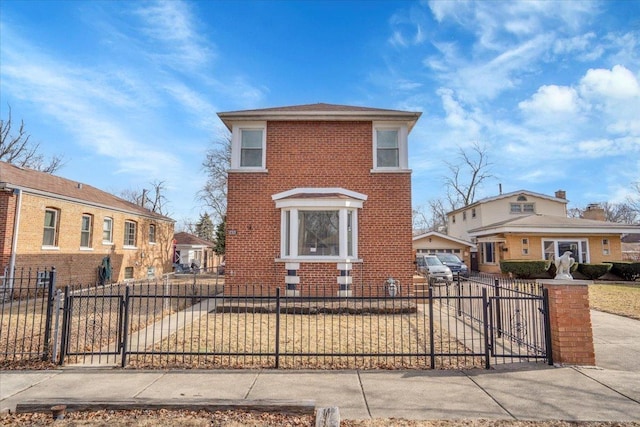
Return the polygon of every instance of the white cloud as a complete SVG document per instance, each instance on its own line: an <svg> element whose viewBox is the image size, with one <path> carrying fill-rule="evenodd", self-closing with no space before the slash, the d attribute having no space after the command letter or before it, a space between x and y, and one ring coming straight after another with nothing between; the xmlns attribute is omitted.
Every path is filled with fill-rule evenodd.
<svg viewBox="0 0 640 427"><path fill-rule="evenodd" d="M530 114L572 114L578 111L579 98L576 90L570 87L553 85L544 85L528 100L522 101L517 105L520 109Z"/></svg>
<svg viewBox="0 0 640 427"><path fill-rule="evenodd" d="M580 80L580 90L584 97L599 97L615 99L628 99L640 96L640 86L636 77L630 70L621 65L615 65L612 70L604 69L589 69L584 77Z"/></svg>

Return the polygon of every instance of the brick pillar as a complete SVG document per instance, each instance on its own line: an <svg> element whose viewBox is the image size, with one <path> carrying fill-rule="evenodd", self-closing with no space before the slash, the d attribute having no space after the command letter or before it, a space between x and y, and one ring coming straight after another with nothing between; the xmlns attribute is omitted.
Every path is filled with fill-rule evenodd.
<svg viewBox="0 0 640 427"><path fill-rule="evenodd" d="M538 280L548 290L549 302L549 313L553 362L557 363L577 365L595 365L595 356L588 295L588 286L592 281L576 280Z"/></svg>

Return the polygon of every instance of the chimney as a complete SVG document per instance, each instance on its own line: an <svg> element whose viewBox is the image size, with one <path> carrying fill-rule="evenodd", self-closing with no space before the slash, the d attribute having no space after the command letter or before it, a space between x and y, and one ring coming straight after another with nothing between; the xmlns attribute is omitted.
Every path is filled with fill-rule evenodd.
<svg viewBox="0 0 640 427"><path fill-rule="evenodd" d="M602 221L606 221L606 217L604 209L597 203L593 203L588 205L582 216L585 219L595 220Z"/></svg>
<svg viewBox="0 0 640 427"><path fill-rule="evenodd" d="M557 190L555 193L555 197L561 199L566 199L566 191L562 190Z"/></svg>

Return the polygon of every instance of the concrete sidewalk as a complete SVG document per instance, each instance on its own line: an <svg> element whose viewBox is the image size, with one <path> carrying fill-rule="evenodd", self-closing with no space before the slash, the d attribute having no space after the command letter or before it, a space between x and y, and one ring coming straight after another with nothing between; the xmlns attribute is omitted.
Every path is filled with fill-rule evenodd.
<svg viewBox="0 0 640 427"><path fill-rule="evenodd" d="M310 403L316 407L338 407L342 419L398 418L415 419L459 419L464 418L540 420L601 421L640 421L640 322L593 311L592 316L597 367L552 367L542 364L522 363L498 366L491 370L439 371L354 371L215 370L145 371L101 368L68 368L52 371L0 371L0 410L15 410L17 404L28 402L43 402L49 404L81 402L122 402L161 403L243 402L248 405L264 403L285 405L298 402L301 407Z"/></svg>
<svg viewBox="0 0 640 427"><path fill-rule="evenodd" d="M205 401L245 401L249 403L284 403L312 401L316 407L338 407L342 419L396 418L419 419L449 419L472 418L532 420L611 421L640 421L640 373L593 368L535 366L518 364L496 370L446 371L214 371L209 370L171 371L128 371L109 369L79 369L48 371L3 371L0 376L0 409L13 411L18 403L44 401L51 405L87 401L119 401L199 403Z"/></svg>

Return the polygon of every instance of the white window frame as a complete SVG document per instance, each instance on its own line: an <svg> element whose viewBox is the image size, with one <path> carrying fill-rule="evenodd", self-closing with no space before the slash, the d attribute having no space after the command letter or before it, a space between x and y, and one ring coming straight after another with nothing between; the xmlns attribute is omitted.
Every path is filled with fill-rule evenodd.
<svg viewBox="0 0 640 427"><path fill-rule="evenodd" d="M497 250L497 246L498 246L496 242L482 242L482 263L485 264L497 264L497 256L496 254ZM487 261L487 253L486 249L487 245L492 245L493 249L492 250L492 256L493 260L491 261Z"/></svg>
<svg viewBox="0 0 640 427"><path fill-rule="evenodd" d="M266 122L260 121L262 122L248 122L236 125L233 126L232 135L231 169L231 171L240 172L266 172L266 141L267 127ZM257 167L253 167L241 166L242 136L242 132L245 130L258 130L262 131L262 157L261 166Z"/></svg>
<svg viewBox="0 0 640 427"><path fill-rule="evenodd" d="M558 244L560 242L578 242L578 259L574 260L578 263L590 263L590 250L588 242L588 239L568 238L549 238L543 237L541 240L543 258L546 260L545 243L550 242L554 242L554 259L557 259L563 254L559 253ZM583 255L587 259L583 259Z"/></svg>
<svg viewBox="0 0 640 427"><path fill-rule="evenodd" d="M150 244L155 244L156 242L156 233L157 229L154 223L149 225L148 236L148 240Z"/></svg>
<svg viewBox="0 0 640 427"><path fill-rule="evenodd" d="M103 217L102 238L102 243L105 244L112 244L113 242L113 218L109 217L105 217L104 219ZM109 234L108 239L105 239L105 231L108 231ZM105 224L109 223L108 230L105 230Z"/></svg>
<svg viewBox="0 0 640 427"><path fill-rule="evenodd" d="M362 208L367 196L362 194L343 189L329 188L313 188L309 189L296 189L271 196L276 203L276 208L281 209L280 244L281 258L287 260L325 262L348 260L354 261L358 259L358 210ZM303 211L338 211L339 225L338 229L339 243L339 253L335 255L327 255L319 256L298 254L299 220L299 213ZM348 196L346 198L330 197L323 197L323 194L337 194ZM305 198L296 198L296 194L305 194ZM314 193L319 194L317 198L307 196ZM346 225L351 219L351 229ZM352 242L349 248L348 242Z"/></svg>
<svg viewBox="0 0 640 427"><path fill-rule="evenodd" d="M395 122L373 122L373 165L372 172L408 171L408 129L406 125ZM397 131L398 139L398 165L393 167L378 167L378 158L377 154L378 150L377 137L377 131L392 130Z"/></svg>
<svg viewBox="0 0 640 427"><path fill-rule="evenodd" d="M80 232L81 236L80 243L80 249L92 249L93 227L93 215L85 213L86 214L82 214L81 226L81 230ZM85 218L88 218L88 229L84 230L84 222ZM85 246L83 243L83 237L87 234L87 243Z"/></svg>
<svg viewBox="0 0 640 427"><path fill-rule="evenodd" d="M46 222L47 212L52 212L54 215L54 226L49 226L45 223L43 226L43 240L42 247L48 249L57 249L58 246L59 229L61 210L53 207L46 207L45 210L45 214L44 218ZM53 230L53 242L49 243L50 242L45 242L45 230Z"/></svg>
<svg viewBox="0 0 640 427"><path fill-rule="evenodd" d="M130 220L125 220L124 224L123 241L123 247L126 248L136 248L137 246L137 240L138 226L137 222ZM133 232L133 245L131 245L129 241L128 236L129 230L128 232L127 225L132 223L134 227Z"/></svg>

